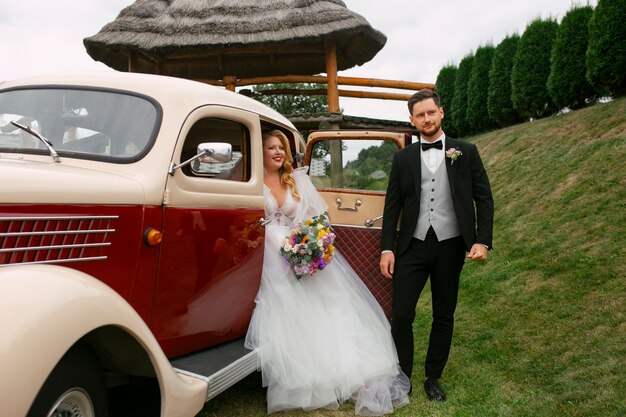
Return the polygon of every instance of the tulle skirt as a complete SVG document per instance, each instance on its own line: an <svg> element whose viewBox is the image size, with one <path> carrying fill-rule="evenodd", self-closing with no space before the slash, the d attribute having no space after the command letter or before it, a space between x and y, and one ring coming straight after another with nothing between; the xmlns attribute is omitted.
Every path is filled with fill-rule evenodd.
<svg viewBox="0 0 626 417"><path fill-rule="evenodd" d="M265 254L261 285L256 301L256 305L246 338L246 347L258 350L263 383L267 388L268 413L291 409L310 410L320 408L336 409L345 400L354 400L356 413L360 415L384 415L392 412L394 407L399 407L408 403L409 379L400 371L388 321L378 303L342 256L336 250L334 260L323 270L297 280L290 267L278 253L283 239L290 231L289 227L271 226L266 228Z"/></svg>

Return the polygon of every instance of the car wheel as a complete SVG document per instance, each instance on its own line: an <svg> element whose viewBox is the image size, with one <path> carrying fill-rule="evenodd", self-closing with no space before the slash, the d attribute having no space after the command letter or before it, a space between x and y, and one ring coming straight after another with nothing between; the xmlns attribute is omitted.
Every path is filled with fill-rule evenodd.
<svg viewBox="0 0 626 417"><path fill-rule="evenodd" d="M44 383L30 409L27 417L108 417L108 408L106 391L102 377L102 371L92 351L87 346L75 346L67 352L53 370Z"/></svg>

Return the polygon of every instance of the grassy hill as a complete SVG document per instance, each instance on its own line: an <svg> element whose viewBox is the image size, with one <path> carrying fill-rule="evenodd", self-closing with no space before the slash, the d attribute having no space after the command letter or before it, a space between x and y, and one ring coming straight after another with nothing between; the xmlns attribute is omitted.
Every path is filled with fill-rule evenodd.
<svg viewBox="0 0 626 417"><path fill-rule="evenodd" d="M441 383L450 395L446 404L426 401L417 374L412 381L418 387L412 395L410 405L397 411L394 416L625 416L626 406L626 99L620 99L573 112L511 127L468 139L479 147L491 180L496 207L494 250L485 264L467 263L463 273L452 353ZM265 416L265 401L259 375L253 375L206 405L200 416ZM416 369L421 369L430 325L430 295L425 291L420 300L416 322ZM277 413L276 416L353 416L353 405L347 404L335 411Z"/></svg>

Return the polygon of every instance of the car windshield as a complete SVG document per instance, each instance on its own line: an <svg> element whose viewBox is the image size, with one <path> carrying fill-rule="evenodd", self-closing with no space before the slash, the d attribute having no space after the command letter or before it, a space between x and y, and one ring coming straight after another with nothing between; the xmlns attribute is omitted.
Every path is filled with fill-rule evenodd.
<svg viewBox="0 0 626 417"><path fill-rule="evenodd" d="M28 128L46 138L60 157L91 159L122 163L129 163L140 159L150 150L160 122L160 111L154 103L143 97L123 92L66 88L32 88L9 90L0 92L0 152L13 153L50 154L45 144L34 135L15 125L15 123Z"/></svg>

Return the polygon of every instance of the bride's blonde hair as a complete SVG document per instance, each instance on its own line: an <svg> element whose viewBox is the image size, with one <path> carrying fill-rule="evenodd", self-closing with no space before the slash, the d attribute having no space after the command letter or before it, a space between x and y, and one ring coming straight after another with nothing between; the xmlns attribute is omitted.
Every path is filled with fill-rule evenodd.
<svg viewBox="0 0 626 417"><path fill-rule="evenodd" d="M294 179L292 174L293 172L293 167L292 165L293 161L288 138L282 131L276 129L262 134L263 144L269 137L277 137L281 142L285 151L285 158L282 165L279 169L280 181L283 186L290 186L291 192L295 200L300 200L300 196Z"/></svg>

